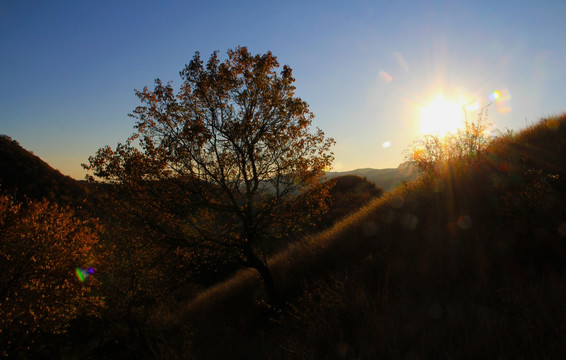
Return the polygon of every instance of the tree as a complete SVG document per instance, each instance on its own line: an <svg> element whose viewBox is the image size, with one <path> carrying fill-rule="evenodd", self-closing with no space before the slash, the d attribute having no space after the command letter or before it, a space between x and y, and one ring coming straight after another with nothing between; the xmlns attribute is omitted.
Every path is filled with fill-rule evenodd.
<svg viewBox="0 0 566 360"><path fill-rule="evenodd" d="M85 167L104 181L114 183L130 197L130 211L147 226L160 231L165 241L176 246L187 246L216 251L225 251L238 257L245 266L254 268L260 273L269 297L274 301L277 297L271 273L259 245L275 233L279 236L303 226L324 211L328 187L321 184L322 177L333 161L333 155L330 149L334 142L319 129L311 133L310 128L314 117L305 101L295 96L291 67L286 66L277 74L278 62L271 52L253 56L245 46L227 52L227 59L221 63L215 51L205 65L198 52L181 72L182 84L176 95L171 83L165 85L157 78L153 91L146 88L136 93L142 104L130 115L136 119L135 132L124 144L118 144L115 150L107 146L98 150Z"/></svg>
<svg viewBox="0 0 566 360"><path fill-rule="evenodd" d="M0 347L4 352L0 351L0 356L8 354L26 357L32 356L28 352L49 344L36 344L38 336L48 334L61 334L66 332L70 322L82 315L96 315L103 305L103 299L92 291L97 284L96 275L92 275L93 269L102 266L103 259L98 242L99 227L95 221L79 220L70 209L43 201L31 201L25 204L17 204L10 196L0 195Z"/></svg>

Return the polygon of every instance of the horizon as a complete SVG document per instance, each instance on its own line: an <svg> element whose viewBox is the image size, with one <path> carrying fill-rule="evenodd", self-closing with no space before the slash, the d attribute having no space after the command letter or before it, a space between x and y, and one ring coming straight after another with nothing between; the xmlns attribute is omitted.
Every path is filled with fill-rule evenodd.
<svg viewBox="0 0 566 360"><path fill-rule="evenodd" d="M561 97L566 85L566 71L560 61L566 57L566 44L561 38L566 3L546 1L541 3L487 2L469 4L462 1L414 2L409 5L366 1L309 3L290 1L283 7L273 4L207 2L155 4L143 2L104 2L93 4L64 2L36 3L14 2L0 5L0 51L0 79L3 85L0 101L0 130L63 174L82 181L86 172L80 166L101 147L124 142L133 131L134 122L128 116L139 103L133 90L152 86L155 77L179 87L178 73L198 50L204 60L216 49L223 61L227 50L246 45L253 54L272 51L281 65L289 65L293 70L297 95L307 102L315 116L313 127L318 127L336 140L334 165L330 172L395 168L404 162L403 154L414 140L422 136L421 113L440 98L467 106L469 118L475 119L479 106L490 103L488 120L499 130L518 130L547 116L558 115L566 110Z"/></svg>
<svg viewBox="0 0 566 360"><path fill-rule="evenodd" d="M350 170L342 170L338 171L333 169L323 172L326 173L344 173L360 171L365 170L390 170L397 169L407 162L402 162L395 167L377 168L373 168L369 167L352 169ZM54 169L58 171L62 174L68 176L70 175L65 174L59 169L54 166L44 159L37 155L33 151L26 148L21 145L18 140L6 134L0 134L0 138L5 138L11 141L16 141L24 150L29 151L32 155L36 156ZM81 179L73 178L80 181L85 179Z"/></svg>

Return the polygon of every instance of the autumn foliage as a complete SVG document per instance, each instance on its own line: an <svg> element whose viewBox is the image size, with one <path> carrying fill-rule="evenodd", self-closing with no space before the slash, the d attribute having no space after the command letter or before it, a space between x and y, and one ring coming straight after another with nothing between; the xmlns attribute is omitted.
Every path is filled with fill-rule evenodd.
<svg viewBox="0 0 566 360"><path fill-rule="evenodd" d="M65 332L71 320L83 315L95 315L103 305L103 299L91 292L98 284L94 270L100 265L102 260L99 256L98 227L93 221L84 221L75 217L72 210L44 201L34 201L18 205L10 196L0 195L0 202L0 291L0 347L8 352L25 354L26 349L33 348L33 344L38 334L59 334Z"/></svg>
<svg viewBox="0 0 566 360"><path fill-rule="evenodd" d="M142 103L131 116L136 119L135 132L127 141L113 149L108 146L101 148L85 167L101 180L118 185L130 200L126 205L132 215L154 231L160 232L163 240L173 246L228 253L239 259L242 265L256 269L261 274L271 298L275 298L275 289L260 243L271 237L284 236L309 224L325 210L329 187L322 184L324 170L329 168L333 159L330 149L334 142L319 129L310 131L314 115L309 111L307 103L295 95L291 68L286 66L278 73L279 62L271 53L253 55L243 46L227 52L227 59L222 63L215 51L205 64L197 52L189 64L180 72L182 83L177 93L171 84L165 85L158 79L153 90L146 88L136 93Z"/></svg>

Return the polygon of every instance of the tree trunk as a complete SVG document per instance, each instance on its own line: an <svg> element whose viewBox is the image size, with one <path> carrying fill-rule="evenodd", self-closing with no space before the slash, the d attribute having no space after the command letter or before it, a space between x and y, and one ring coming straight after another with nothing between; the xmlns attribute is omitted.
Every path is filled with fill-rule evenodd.
<svg viewBox="0 0 566 360"><path fill-rule="evenodd" d="M277 291L275 287L274 281L270 270L269 271L268 265L257 256L249 244L244 247L244 254L248 263L250 267L256 269L259 273L263 281L265 290L268 297L268 301L272 306L279 307L280 303L280 299Z"/></svg>

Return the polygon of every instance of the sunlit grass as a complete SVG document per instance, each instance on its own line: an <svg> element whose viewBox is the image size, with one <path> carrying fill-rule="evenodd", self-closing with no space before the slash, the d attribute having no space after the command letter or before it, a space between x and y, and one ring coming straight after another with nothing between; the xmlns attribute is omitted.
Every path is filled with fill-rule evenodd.
<svg viewBox="0 0 566 360"><path fill-rule="evenodd" d="M319 234L307 237L274 256L269 262L278 290L288 305L275 316L266 301L258 274L251 270L240 272L231 279L204 292L178 313L178 318L170 326L195 327L203 332L192 338L206 350L227 336L232 351L245 353L242 341L254 343L275 358L281 358L291 350L305 358L358 354L359 358L377 354L383 357L403 357L415 353L433 357L439 347L450 357L462 357L506 358L520 356L551 358L564 350L563 346L547 347L560 335L556 327L566 316L566 312L558 299L566 293L566 284L556 264L563 251L556 239L560 239L559 225L566 214L553 194L566 172L563 160L566 147L566 116L546 119L517 134L508 133L495 140L480 156L464 165L454 159L436 179L422 178L392 190ZM546 229L532 228L535 221ZM555 250L547 254L546 243Z"/></svg>

